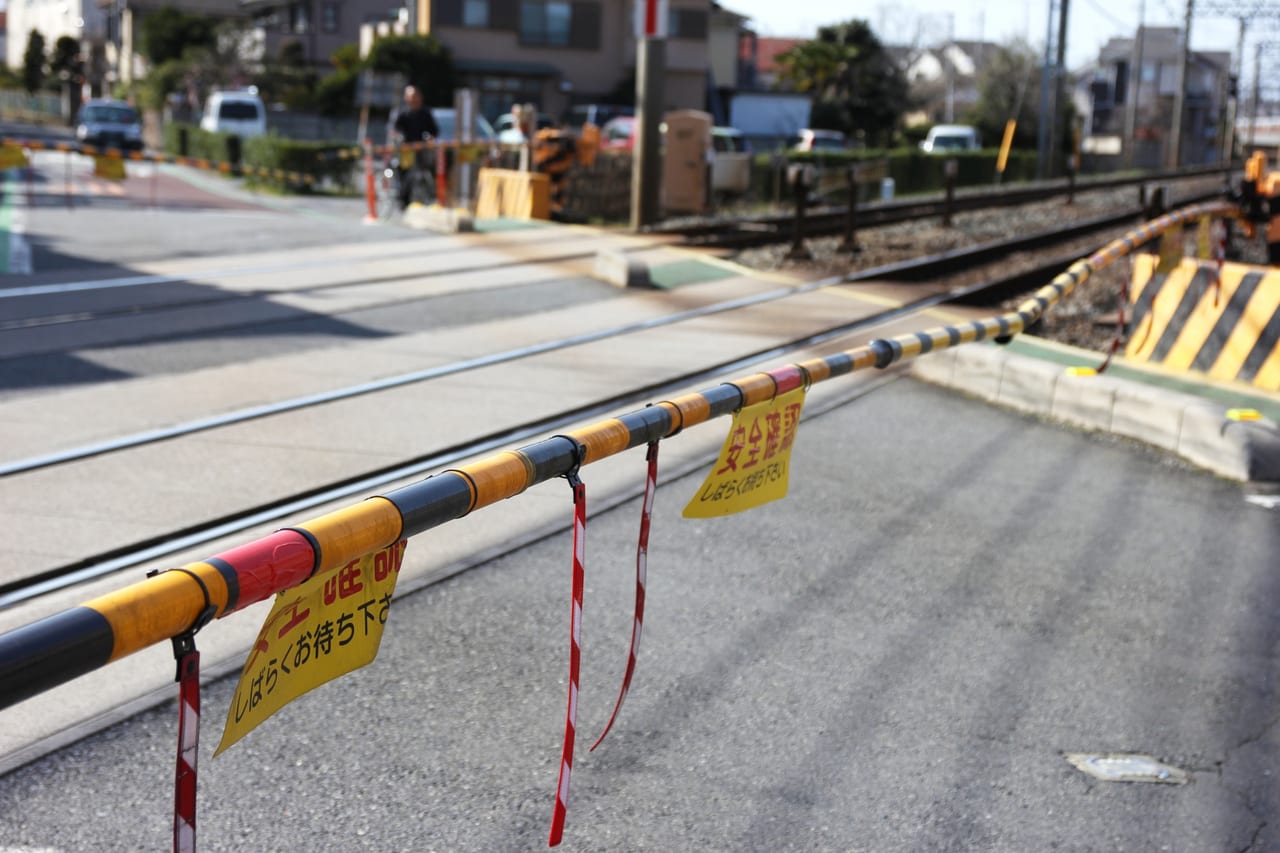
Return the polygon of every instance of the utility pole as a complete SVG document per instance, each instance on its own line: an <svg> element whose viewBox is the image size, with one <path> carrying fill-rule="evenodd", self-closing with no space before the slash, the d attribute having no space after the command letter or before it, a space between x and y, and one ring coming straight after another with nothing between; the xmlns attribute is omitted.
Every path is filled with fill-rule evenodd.
<svg viewBox="0 0 1280 853"><path fill-rule="evenodd" d="M665 0L637 0L635 28L636 40L636 138L633 155L630 216L630 229L636 232L658 220L660 175L659 155L661 142L659 129L663 97L668 4Z"/></svg>
<svg viewBox="0 0 1280 853"><path fill-rule="evenodd" d="M1052 133L1052 119L1054 112L1051 108L1051 60L1053 56L1054 24L1057 0L1049 0L1048 19L1044 57L1042 67L1039 120L1037 131L1037 164L1036 175L1038 180L1043 180L1051 175L1050 162L1051 151L1050 144Z"/></svg>
<svg viewBox="0 0 1280 853"><path fill-rule="evenodd" d="M1127 164L1131 169L1137 164L1136 154L1140 96L1143 79L1144 45L1143 32L1145 17L1145 0L1140 0L1139 9L1139 21L1134 43L1133 57L1127 83L1127 98L1124 133L1127 150Z"/></svg>
<svg viewBox="0 0 1280 853"><path fill-rule="evenodd" d="M1179 55L1175 86L1170 145L1168 156L1168 167L1175 169L1181 165L1181 145L1183 132L1188 69L1191 47L1191 28L1194 4L1192 0L1186 0L1182 49Z"/></svg>
<svg viewBox="0 0 1280 853"><path fill-rule="evenodd" d="M1060 120L1063 114L1066 76L1066 46L1069 0L1059 0L1059 23L1056 54L1052 122L1050 126L1049 155L1050 169L1056 160L1056 152L1060 134Z"/></svg>

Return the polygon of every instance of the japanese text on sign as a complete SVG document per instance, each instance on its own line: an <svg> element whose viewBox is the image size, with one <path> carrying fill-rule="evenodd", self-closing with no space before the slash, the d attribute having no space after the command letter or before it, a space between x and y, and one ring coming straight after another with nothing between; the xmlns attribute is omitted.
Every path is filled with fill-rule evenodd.
<svg viewBox="0 0 1280 853"><path fill-rule="evenodd" d="M685 518L705 518L733 514L785 497L788 489L789 459L802 409L805 389L798 388L775 398L771 401L744 408L735 414L728 436L713 469L683 511Z"/></svg>
<svg viewBox="0 0 1280 853"><path fill-rule="evenodd" d="M401 541L279 594L265 621L242 672L228 715L216 756L292 700L337 677L372 662L376 656L407 542Z"/></svg>

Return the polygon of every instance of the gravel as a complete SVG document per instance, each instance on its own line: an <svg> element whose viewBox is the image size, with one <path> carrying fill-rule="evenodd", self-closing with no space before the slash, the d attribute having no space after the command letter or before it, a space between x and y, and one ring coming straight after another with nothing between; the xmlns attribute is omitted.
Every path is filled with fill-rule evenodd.
<svg viewBox="0 0 1280 853"><path fill-rule="evenodd" d="M811 260L789 260L790 244L773 245L738 251L731 259L754 269L791 274L808 279L818 279L1002 239L1014 234L1048 231L1067 223L1100 217L1137 206L1139 199L1134 188L1081 193L1070 206L1062 199L1005 208L956 214L949 228L935 222L914 222L857 231L857 241L862 250L853 255L839 251L842 237L811 238L805 242L813 256ZM1086 285L1047 315L1034 334L1067 344L1103 352L1110 349L1116 334L1116 315L1123 287L1132 269L1127 257L1094 274ZM1247 263L1265 263L1265 248L1260 239L1245 241L1237 235L1232 248ZM1179 192L1189 194L1220 189L1220 179L1212 178L1183 183ZM1195 253L1194 231L1187 231L1188 253ZM1081 257L1105 244L1105 240L1083 250ZM1018 304L1016 299L1002 309Z"/></svg>

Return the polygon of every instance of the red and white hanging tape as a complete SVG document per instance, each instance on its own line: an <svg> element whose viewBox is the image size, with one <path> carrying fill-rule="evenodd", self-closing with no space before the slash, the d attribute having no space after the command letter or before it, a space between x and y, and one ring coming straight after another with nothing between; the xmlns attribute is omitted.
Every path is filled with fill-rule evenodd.
<svg viewBox="0 0 1280 853"><path fill-rule="evenodd" d="M196 846L196 804L200 701L199 668L200 653L193 648L179 659L178 670L180 675L178 748L176 764L173 850L177 853L194 853Z"/></svg>
<svg viewBox="0 0 1280 853"><path fill-rule="evenodd" d="M584 563L584 550L586 515L586 497L585 486L574 471L567 476L573 491L574 502L573 567L569 687L565 731L555 805L548 844L553 847L559 844L562 838L567 811L575 741L581 647L581 628L585 574Z"/></svg>
<svg viewBox="0 0 1280 853"><path fill-rule="evenodd" d="M602 742L613 726L629 689L636 666L642 630L646 589L647 553L658 462L658 441L649 443L647 455L648 466L636 560L636 587L633 626L627 664L619 694L609 721L589 751L593 751Z"/></svg>

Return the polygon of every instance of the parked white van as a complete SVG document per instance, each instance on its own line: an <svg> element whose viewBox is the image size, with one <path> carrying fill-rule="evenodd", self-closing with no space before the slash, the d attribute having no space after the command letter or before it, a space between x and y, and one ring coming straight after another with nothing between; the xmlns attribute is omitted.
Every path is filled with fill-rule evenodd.
<svg viewBox="0 0 1280 853"><path fill-rule="evenodd" d="M266 135L266 112L263 102L254 89L243 90L215 91L209 95L200 124L201 129L208 131L235 134L243 138Z"/></svg>
<svg viewBox="0 0 1280 853"><path fill-rule="evenodd" d="M925 140L920 143L920 148L927 153L943 153L953 151L977 150L981 148L981 141L978 133L974 127L965 125L937 125L930 129Z"/></svg>

